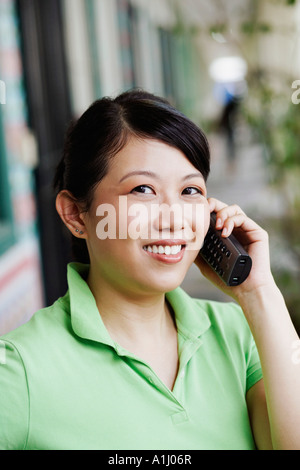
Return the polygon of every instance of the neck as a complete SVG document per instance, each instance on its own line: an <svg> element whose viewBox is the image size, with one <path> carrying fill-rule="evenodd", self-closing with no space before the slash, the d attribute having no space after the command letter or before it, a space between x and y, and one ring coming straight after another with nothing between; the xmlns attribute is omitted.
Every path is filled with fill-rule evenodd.
<svg viewBox="0 0 300 470"><path fill-rule="evenodd" d="M167 335L174 333L176 329L175 323L171 311L166 302L164 293L144 293L130 292L115 288L104 280L97 279L90 270L87 282L95 298L100 314L105 325L113 340L125 347L131 344L140 344L154 341L157 343L163 342Z"/></svg>

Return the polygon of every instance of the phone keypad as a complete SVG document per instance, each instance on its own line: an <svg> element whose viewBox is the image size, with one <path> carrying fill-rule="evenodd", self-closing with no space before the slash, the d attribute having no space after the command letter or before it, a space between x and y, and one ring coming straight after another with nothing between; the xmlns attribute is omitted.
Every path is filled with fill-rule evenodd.
<svg viewBox="0 0 300 470"><path fill-rule="evenodd" d="M205 238L203 246L200 251L202 256L226 284L232 286L240 285L246 279L251 269L252 263L251 258L238 241L232 234L228 238L223 238L220 230L216 230L215 227L216 216L213 212L211 215L210 227Z"/></svg>
<svg viewBox="0 0 300 470"><path fill-rule="evenodd" d="M213 230L209 229L209 230L206 236L206 240L205 247L203 247L202 252L203 256L216 272L222 277L224 273L224 267L222 267L222 263L231 256L231 252L226 245L222 240L222 238L217 235Z"/></svg>

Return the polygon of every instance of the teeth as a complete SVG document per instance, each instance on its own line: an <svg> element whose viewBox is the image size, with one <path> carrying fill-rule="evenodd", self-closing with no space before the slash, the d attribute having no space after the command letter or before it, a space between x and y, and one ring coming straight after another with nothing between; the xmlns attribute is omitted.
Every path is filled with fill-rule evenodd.
<svg viewBox="0 0 300 470"><path fill-rule="evenodd" d="M180 252L182 248L182 246L180 245L174 245L170 247L171 254L176 254Z"/></svg>
<svg viewBox="0 0 300 470"><path fill-rule="evenodd" d="M170 255L171 253L171 247L169 246L165 246L165 250L164 251L166 255Z"/></svg>
<svg viewBox="0 0 300 470"><path fill-rule="evenodd" d="M181 245L177 245L167 246L169 245L164 246L160 245L154 245L150 246L144 246L144 250L150 252L154 253L170 255L174 255L178 254L181 250L182 246Z"/></svg>

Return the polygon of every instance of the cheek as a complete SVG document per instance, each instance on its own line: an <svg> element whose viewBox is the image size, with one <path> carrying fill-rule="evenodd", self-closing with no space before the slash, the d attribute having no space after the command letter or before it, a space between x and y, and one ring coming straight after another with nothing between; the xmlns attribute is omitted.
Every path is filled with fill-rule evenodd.
<svg viewBox="0 0 300 470"><path fill-rule="evenodd" d="M206 201L204 203L192 205L189 207L188 216L185 220L186 234L190 241L190 242L187 246L187 250L195 250L199 251L203 244L204 239L208 230L210 222L210 212L209 207Z"/></svg>
<svg viewBox="0 0 300 470"><path fill-rule="evenodd" d="M210 209L208 203L205 204L204 215L204 220L203 218L204 224L204 236L206 235L210 225Z"/></svg>
<svg viewBox="0 0 300 470"><path fill-rule="evenodd" d="M118 213L118 225L117 230L120 238L125 240L125 238L134 240L139 239L145 239L149 238L149 230L151 223L151 213L150 209L147 205L143 204L131 204L133 205L128 205L128 207Z"/></svg>
<svg viewBox="0 0 300 470"><path fill-rule="evenodd" d="M196 226L196 227L199 232L203 232L206 234L208 228L210 216L210 212L208 204L206 200L204 203L196 204L193 208L193 227Z"/></svg>
<svg viewBox="0 0 300 470"><path fill-rule="evenodd" d="M205 201L204 203L196 204L188 206L185 212L186 216L185 220L186 224L190 226L194 235L200 238L205 236L209 228L210 214L208 203Z"/></svg>

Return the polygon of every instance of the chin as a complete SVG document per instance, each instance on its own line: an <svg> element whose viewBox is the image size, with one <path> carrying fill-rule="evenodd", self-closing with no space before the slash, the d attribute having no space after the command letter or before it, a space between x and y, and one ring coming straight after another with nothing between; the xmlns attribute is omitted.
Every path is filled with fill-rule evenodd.
<svg viewBox="0 0 300 470"><path fill-rule="evenodd" d="M156 276L156 278L152 280L153 279L148 278L147 290L150 290L155 291L158 293L165 293L173 290L180 286L183 281L185 277L185 275L179 276L173 276L169 274L165 273L166 274L161 274L160 276Z"/></svg>

